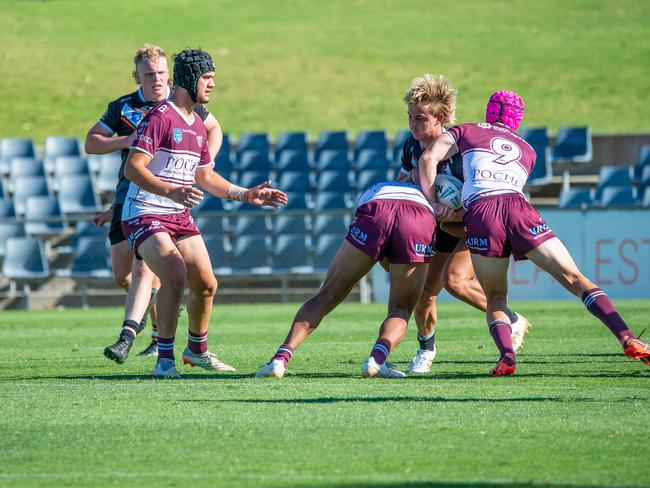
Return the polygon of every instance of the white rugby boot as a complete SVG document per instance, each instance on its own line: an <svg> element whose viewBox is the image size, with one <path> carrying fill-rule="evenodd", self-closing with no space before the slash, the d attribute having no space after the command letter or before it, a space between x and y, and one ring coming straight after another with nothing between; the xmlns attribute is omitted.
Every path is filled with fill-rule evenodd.
<svg viewBox="0 0 650 488"><path fill-rule="evenodd" d="M177 371L175 365L175 361L171 359L166 358L162 358L157 360L155 367L153 371L153 376L158 379L180 379L181 375Z"/></svg>
<svg viewBox="0 0 650 488"><path fill-rule="evenodd" d="M436 350L435 345L433 351L422 349L418 349L418 350L410 365L409 366L408 371L412 373L428 373L431 371L432 363L436 355Z"/></svg>
<svg viewBox="0 0 650 488"><path fill-rule="evenodd" d="M199 367L210 371L227 372L234 372L236 369L220 360L216 355L208 351L204 353L200 354L193 353L187 346L182 355L184 364L188 364L193 367Z"/></svg>
<svg viewBox="0 0 650 488"><path fill-rule="evenodd" d="M365 378L371 377L394 378L404 378L406 375L402 372L396 369L395 366L389 363L377 364L374 358L371 356L364 361L362 368L362 376Z"/></svg>
<svg viewBox="0 0 650 488"><path fill-rule="evenodd" d="M523 345L524 341L524 336L528 334L531 326L530 322L522 315L518 313L514 312L517 317L517 320L511 324L511 335L513 346L515 352L520 349Z"/></svg>
<svg viewBox="0 0 650 488"><path fill-rule="evenodd" d="M273 376L279 379L283 378L286 369L283 361L279 359L274 359L276 360L272 360L260 367L255 376L259 378L268 377Z"/></svg>

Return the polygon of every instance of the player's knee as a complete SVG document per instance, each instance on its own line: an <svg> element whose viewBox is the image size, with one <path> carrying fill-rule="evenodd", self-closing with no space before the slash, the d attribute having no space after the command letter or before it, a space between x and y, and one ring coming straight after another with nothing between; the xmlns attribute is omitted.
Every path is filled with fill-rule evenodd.
<svg viewBox="0 0 650 488"><path fill-rule="evenodd" d="M446 277L444 287L449 293L456 297L462 296L466 293L469 286L469 282L467 277L461 275L456 273L449 273Z"/></svg>
<svg viewBox="0 0 650 488"><path fill-rule="evenodd" d="M203 280L201 291L202 296L206 298L211 298L215 296L217 291L218 285L217 279L213 277L212 279Z"/></svg>
<svg viewBox="0 0 650 488"><path fill-rule="evenodd" d="M131 274L116 273L114 277L116 285L120 288L126 291L128 291L131 285Z"/></svg>

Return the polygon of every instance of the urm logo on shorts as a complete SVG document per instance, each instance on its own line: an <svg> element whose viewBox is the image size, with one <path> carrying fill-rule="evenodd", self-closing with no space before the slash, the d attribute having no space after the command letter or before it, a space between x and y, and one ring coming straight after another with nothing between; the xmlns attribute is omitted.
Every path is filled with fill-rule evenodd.
<svg viewBox="0 0 650 488"><path fill-rule="evenodd" d="M358 227L354 226L351 226L349 232L352 237L360 243L365 244L367 240L368 236L368 234L362 231Z"/></svg>
<svg viewBox="0 0 650 488"><path fill-rule="evenodd" d="M183 138L183 134L181 129L179 128L174 128L173 131L173 136L174 142L178 143L177 144L181 142Z"/></svg>
<svg viewBox="0 0 650 488"><path fill-rule="evenodd" d="M543 223L536 226L529 228L529 231L532 236L536 236L541 234L549 230L549 229L546 223Z"/></svg>
<svg viewBox="0 0 650 488"><path fill-rule="evenodd" d="M432 254L432 245L428 244L419 243L415 243L414 246L414 250L415 254L419 256L430 257Z"/></svg>
<svg viewBox="0 0 650 488"><path fill-rule="evenodd" d="M468 237L466 242L468 247L472 249L483 250L488 250L489 240L488 238Z"/></svg>

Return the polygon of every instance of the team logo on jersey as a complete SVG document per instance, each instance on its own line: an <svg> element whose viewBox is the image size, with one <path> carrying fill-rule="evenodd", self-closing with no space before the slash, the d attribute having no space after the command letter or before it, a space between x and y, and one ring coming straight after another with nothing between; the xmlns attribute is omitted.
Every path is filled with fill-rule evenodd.
<svg viewBox="0 0 650 488"><path fill-rule="evenodd" d="M545 233L550 230L547 224L546 223L542 223L542 224L537 225L528 229L530 234L533 236L538 236Z"/></svg>
<svg viewBox="0 0 650 488"><path fill-rule="evenodd" d="M472 237L468 237L466 241L467 245L470 249L478 250L487 251L489 246L489 239L487 238Z"/></svg>
<svg viewBox="0 0 650 488"><path fill-rule="evenodd" d="M203 140L203 136L199 136L197 135L196 137L198 145L201 146L202 146Z"/></svg>
<svg viewBox="0 0 650 488"><path fill-rule="evenodd" d="M368 234L357 227L358 226L351 225L349 231L349 233L352 237L355 240L359 243L365 245L368 238Z"/></svg>
<svg viewBox="0 0 650 488"><path fill-rule="evenodd" d="M173 131L173 138L174 142L178 144L179 143L181 142L183 138L183 134L181 129L179 128L174 128Z"/></svg>
<svg viewBox="0 0 650 488"><path fill-rule="evenodd" d="M163 104L157 109L160 113L164 113L169 107L169 105Z"/></svg>
<svg viewBox="0 0 650 488"><path fill-rule="evenodd" d="M144 114L138 109L132 109L129 105L124 104L122 111L122 116L135 127L139 127L138 126L144 117Z"/></svg>

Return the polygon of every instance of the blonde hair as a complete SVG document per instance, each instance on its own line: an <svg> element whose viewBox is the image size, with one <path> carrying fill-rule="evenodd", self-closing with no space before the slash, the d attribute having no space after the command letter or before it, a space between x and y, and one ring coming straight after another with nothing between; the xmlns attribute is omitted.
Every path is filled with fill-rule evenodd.
<svg viewBox="0 0 650 488"><path fill-rule="evenodd" d="M457 98L457 93L449 81L441 75L433 75L428 73L413 80L404 98L405 102L410 105L414 105L422 103L429 105L429 113L434 116L443 115L443 124L448 125L454 124Z"/></svg>
<svg viewBox="0 0 650 488"><path fill-rule="evenodd" d="M133 59L134 65L133 78L137 81L136 73L137 67L139 62L145 60L153 60L161 57L168 58L165 52L160 46L151 44L146 44L136 51L136 54Z"/></svg>

